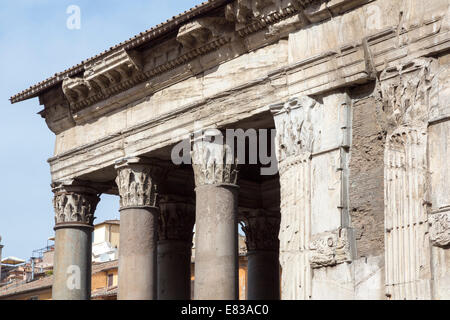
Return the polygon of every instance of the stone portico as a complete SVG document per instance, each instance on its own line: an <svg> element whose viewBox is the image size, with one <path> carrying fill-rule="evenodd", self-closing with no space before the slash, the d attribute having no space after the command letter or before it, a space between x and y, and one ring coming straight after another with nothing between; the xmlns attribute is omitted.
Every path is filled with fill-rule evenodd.
<svg viewBox="0 0 450 320"><path fill-rule="evenodd" d="M90 299L92 226L101 193L116 195L120 205L119 300L190 299L190 261L193 226L196 230L195 299L238 299L238 224L248 239L248 299L450 299L450 111L450 10L448 1L333 0L210 0L10 98L13 104L36 96L44 107L40 114L56 137L54 156L49 159L54 197L56 241L53 299ZM272 154L254 161L237 161L236 145L224 140L219 146L207 133L209 128L222 133L227 129L240 129L248 135L241 142L245 150L272 144ZM174 163L174 153L181 145L192 162ZM271 159L278 170L264 175Z"/></svg>

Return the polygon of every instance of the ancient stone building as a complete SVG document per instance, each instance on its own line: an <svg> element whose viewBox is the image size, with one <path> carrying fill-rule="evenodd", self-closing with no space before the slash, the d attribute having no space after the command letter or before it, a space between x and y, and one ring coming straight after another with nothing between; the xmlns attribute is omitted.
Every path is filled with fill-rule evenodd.
<svg viewBox="0 0 450 320"><path fill-rule="evenodd" d="M204 3L44 81L10 98L13 104L36 96L44 107L41 114L56 136L55 153L49 160L54 192L56 243L53 299L90 299L90 260L92 221L101 192L120 196L121 209L119 275L119 299L189 299L189 269L192 228L196 222L195 299L237 299L237 237L238 223L242 223L247 236L248 262L248 299L450 299L450 85L450 13L448 0L213 0ZM235 139L217 143L225 129L240 129L245 151L273 144L272 157L237 162ZM177 162L180 146L192 153L191 162ZM267 175L270 160L275 158L277 170Z"/></svg>

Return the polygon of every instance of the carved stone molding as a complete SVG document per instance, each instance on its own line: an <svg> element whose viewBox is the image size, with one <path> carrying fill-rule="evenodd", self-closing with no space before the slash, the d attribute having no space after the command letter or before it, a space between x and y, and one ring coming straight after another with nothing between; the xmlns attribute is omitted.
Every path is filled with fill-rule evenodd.
<svg viewBox="0 0 450 320"><path fill-rule="evenodd" d="M62 89L70 104L72 112L75 113L84 108L98 101L103 100L114 94L125 90L145 80L145 78L141 71L142 67L141 57L136 52L128 52L123 49L114 53L100 61L87 65L83 77L67 78L63 79Z"/></svg>
<svg viewBox="0 0 450 320"><path fill-rule="evenodd" d="M182 44L184 48L189 49L198 48L215 39L219 38L228 31L231 31L228 25L230 23L223 17L204 17L190 22L180 27L177 37L177 41Z"/></svg>
<svg viewBox="0 0 450 320"><path fill-rule="evenodd" d="M238 0L227 5L225 9L225 16L228 21L232 22L236 22L236 29L242 37L250 33L255 32L290 15L300 12L304 7L317 0L295 0L291 1L285 6L281 5L279 0Z"/></svg>
<svg viewBox="0 0 450 320"><path fill-rule="evenodd" d="M99 193L98 191L84 184L79 184L73 181L66 184L54 184L53 187L54 196L53 203L55 214L55 227L57 228L66 225L81 225L92 226L95 218L94 215L97 205L100 200Z"/></svg>
<svg viewBox="0 0 450 320"><path fill-rule="evenodd" d="M127 158L116 163L117 176L116 181L119 190L120 198L120 205L121 209L124 209L132 207L158 207L159 195L159 186L161 181L167 173L167 167L160 163L148 159L138 158Z"/></svg>
<svg viewBox="0 0 450 320"><path fill-rule="evenodd" d="M214 129L204 130L202 134L195 135L192 139L192 147L191 156L196 186L220 184L229 184L236 185L238 177L238 163L236 153L227 143L225 135L221 131Z"/></svg>
<svg viewBox="0 0 450 320"><path fill-rule="evenodd" d="M430 240L434 246L439 247L448 248L450 245L450 208L446 211L436 212L431 214L429 219L430 229Z"/></svg>
<svg viewBox="0 0 450 320"><path fill-rule="evenodd" d="M195 205L193 199L186 197L182 197L174 195L162 195L160 201L159 238L160 241L169 240L174 240L192 243L193 233L193 229L195 221Z"/></svg>
<svg viewBox="0 0 450 320"><path fill-rule="evenodd" d="M66 98L62 89L58 87L58 90L51 90L42 94L39 99L41 105L45 105L45 109L38 113L45 119L45 120L49 128L53 133L58 134L71 127L75 125L69 106L69 103Z"/></svg>
<svg viewBox="0 0 450 320"><path fill-rule="evenodd" d="M290 157L303 155L312 153L314 142L318 134L314 132L312 115L317 104L317 101L307 96L292 99L286 103L278 104L270 106L272 112L274 117L277 133L275 140L276 149L278 161L281 163Z"/></svg>
<svg viewBox="0 0 450 320"><path fill-rule="evenodd" d="M240 218L242 221L242 229L246 236L247 251L279 251L279 239L278 239L280 227L280 216L262 209L256 209L254 210L241 210L240 214Z"/></svg>
<svg viewBox="0 0 450 320"><path fill-rule="evenodd" d="M332 232L326 232L314 235L312 237L310 245L310 263L312 268L318 268L332 266L342 263L352 261L352 254L348 229L343 228Z"/></svg>

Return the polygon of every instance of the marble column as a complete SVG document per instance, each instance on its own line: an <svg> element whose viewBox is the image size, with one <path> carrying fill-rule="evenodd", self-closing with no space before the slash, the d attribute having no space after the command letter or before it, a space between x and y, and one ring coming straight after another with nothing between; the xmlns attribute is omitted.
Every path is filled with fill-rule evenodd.
<svg viewBox="0 0 450 320"><path fill-rule="evenodd" d="M219 130L208 130L204 135L193 140L192 161L196 186L196 228L195 281L194 292L195 300L237 300L239 296L238 275L238 247L237 224L238 191L237 180L237 161L234 157L234 153L226 142Z"/></svg>
<svg viewBox="0 0 450 320"><path fill-rule="evenodd" d="M277 133L275 140L275 146L280 178L280 203L281 217L279 237L280 241L280 252L279 257L282 270L281 284L283 300L306 300L311 298L312 292L312 271L309 261L309 249L311 234L311 157L316 135L312 119L317 116L318 109L316 101L308 97L301 97L287 102L270 106L275 122Z"/></svg>
<svg viewBox="0 0 450 320"><path fill-rule="evenodd" d="M158 282L158 300L191 300L191 257L193 230L195 219L195 205L192 198L174 195L161 195L160 206L159 233L157 266Z"/></svg>
<svg viewBox="0 0 450 320"><path fill-rule="evenodd" d="M120 200L120 212L121 218L120 229L119 274L119 285L118 300L156 300L157 294L156 269L157 245L157 233L159 212L158 205L158 193L159 183L163 177L165 171L164 167L154 161L142 158L127 158L116 163L117 177L116 182L119 188Z"/></svg>
<svg viewBox="0 0 450 320"><path fill-rule="evenodd" d="M248 300L280 300L280 275L279 252L279 244L278 235L280 227L280 216L276 214L263 210L251 210L243 215L242 219L244 224L243 229L246 236L248 267L248 292L247 296Z"/></svg>
<svg viewBox="0 0 450 320"><path fill-rule="evenodd" d="M92 237L94 214L97 205L100 199L98 191L84 184L75 182L69 182L71 183L54 185L53 191L55 195L53 200L55 213L55 244L54 267L54 279L52 291L52 296L53 300L89 300L91 293Z"/></svg>

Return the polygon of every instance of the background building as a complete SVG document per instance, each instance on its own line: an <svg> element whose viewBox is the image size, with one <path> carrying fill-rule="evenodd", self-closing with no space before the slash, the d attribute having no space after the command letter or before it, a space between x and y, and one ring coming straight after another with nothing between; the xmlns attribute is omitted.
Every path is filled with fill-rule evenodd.
<svg viewBox="0 0 450 320"><path fill-rule="evenodd" d="M95 225L94 232L92 250L93 262L97 263L110 261L118 259L119 241L119 232L120 220L108 220Z"/></svg>

